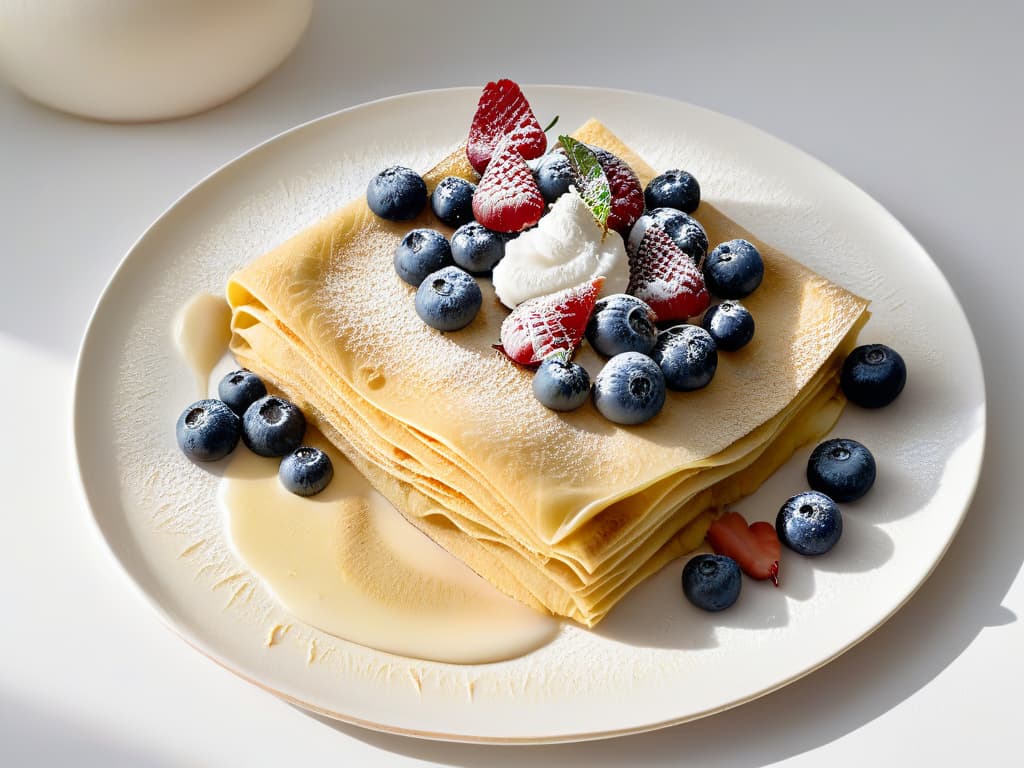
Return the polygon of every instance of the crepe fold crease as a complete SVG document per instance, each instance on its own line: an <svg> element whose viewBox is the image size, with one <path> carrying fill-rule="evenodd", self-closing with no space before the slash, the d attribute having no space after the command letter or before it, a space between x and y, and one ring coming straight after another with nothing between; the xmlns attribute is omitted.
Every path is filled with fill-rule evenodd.
<svg viewBox="0 0 1024 768"><path fill-rule="evenodd" d="M487 279L480 279L485 306L464 330L443 335L422 323L413 308L414 289L399 278L392 265L393 250L408 230L426 225L450 233L427 210L416 221L399 224L379 220L359 198L246 266L230 278L226 293L233 312L231 348L239 363L259 374L304 409L308 417L409 521L504 592L537 608L593 626L635 585L678 556L699 546L718 508L752 492L802 444L826 434L845 405L838 387L838 370L867 317L867 303L756 238L705 201L696 213L713 244L741 236L757 244L767 265L762 286L744 302L755 316L758 330L752 343L736 353L721 353L715 379L703 391L670 394L661 413L645 425L621 428L607 421L589 404L567 415L545 409L532 395L531 375L493 350L505 314ZM645 184L656 172L594 119L573 134L578 139L605 148L627 161ZM477 179L461 147L424 175L430 190L448 174ZM595 376L603 362L586 345L576 358Z"/></svg>

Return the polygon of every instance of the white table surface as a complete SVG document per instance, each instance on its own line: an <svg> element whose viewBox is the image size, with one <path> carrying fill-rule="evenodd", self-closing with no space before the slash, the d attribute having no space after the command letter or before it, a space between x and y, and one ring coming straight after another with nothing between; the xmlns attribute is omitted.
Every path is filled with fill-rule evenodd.
<svg viewBox="0 0 1024 768"><path fill-rule="evenodd" d="M1021 283L1024 259L1021 129L1024 62L1010 3L981 6L861 2L832 13L793 3L691 4L633 2L631 13L590 3L587 16L574 19L556 3L518 0L515 12L483 8L479 2L418 3L413 11L393 2L321 4L299 49L268 79L232 103L192 119L149 125L110 125L84 121L36 106L0 83L0 280L5 288L0 308L0 462L5 498L0 505L0 765L316 765L591 766L731 765L847 766L912 760L919 765L1010 764L1019 750L1024 606L1024 516L1019 493L1024 429ZM872 194L910 229L946 274L969 317L984 359L989 415L985 465L968 521L930 581L891 621L836 662L775 694L711 718L654 733L595 743L541 747L487 747L418 741L321 721L234 677L185 645L159 622L105 552L78 495L70 448L69 404L76 350L95 302L121 257L147 225L193 183L249 147L297 123L374 98L425 88L483 83L500 75L530 81L626 87L686 100L747 120L817 156ZM464 30L459 42L451 42L454 24Z"/></svg>

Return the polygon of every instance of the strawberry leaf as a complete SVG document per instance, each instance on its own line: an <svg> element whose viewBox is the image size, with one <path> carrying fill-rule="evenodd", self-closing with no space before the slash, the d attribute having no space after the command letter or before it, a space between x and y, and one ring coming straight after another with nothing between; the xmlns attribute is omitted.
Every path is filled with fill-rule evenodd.
<svg viewBox="0 0 1024 768"><path fill-rule="evenodd" d="M596 155L589 147L567 135L561 135L559 140L566 153L575 178L577 190L602 229L607 232L608 218L611 212L611 188L607 177Z"/></svg>
<svg viewBox="0 0 1024 768"><path fill-rule="evenodd" d="M552 129L559 121L559 115L555 115L548 125L542 129L545 134Z"/></svg>

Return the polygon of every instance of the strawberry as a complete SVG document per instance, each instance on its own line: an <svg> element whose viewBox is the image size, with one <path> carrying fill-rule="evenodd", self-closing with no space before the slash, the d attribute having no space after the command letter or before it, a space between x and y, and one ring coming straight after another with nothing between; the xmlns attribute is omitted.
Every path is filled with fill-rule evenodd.
<svg viewBox="0 0 1024 768"><path fill-rule="evenodd" d="M612 198L611 211L608 218L608 227L617 231L625 237L635 222L644 213L645 205L643 189L638 177L631 167L618 157L599 147L591 146L604 171L610 185Z"/></svg>
<svg viewBox="0 0 1024 768"><path fill-rule="evenodd" d="M604 277L597 277L590 281L555 293L530 299L517 306L503 321L500 333L500 344L495 346L514 362L530 367L538 366L550 353L566 349L571 356L582 340L587 323L598 298L598 294L604 282Z"/></svg>
<svg viewBox="0 0 1024 768"><path fill-rule="evenodd" d="M543 154L547 145L546 136L518 84L508 79L502 79L495 82L489 82L484 88L471 124L467 146L467 156L472 166L480 173L484 172L502 139L509 136L514 146L525 159L535 159Z"/></svg>
<svg viewBox="0 0 1024 768"><path fill-rule="evenodd" d="M744 572L752 578L761 580L770 579L778 587L779 560L781 553L781 546L774 527L770 523L759 521L748 526L743 516L735 512L727 512L713 522L707 533L707 539L716 554L725 555L737 561Z"/></svg>
<svg viewBox="0 0 1024 768"><path fill-rule="evenodd" d="M700 314L708 307L710 300L701 271L685 253L679 248L668 233L659 227L652 225L647 227L637 248L629 253L630 280L627 292L646 302L656 314L660 321L681 320Z"/></svg>
<svg viewBox="0 0 1024 768"><path fill-rule="evenodd" d="M473 194L472 207L475 220L488 229L505 233L517 232L535 225L545 211L546 204L530 169L510 138L506 137L499 146Z"/></svg>

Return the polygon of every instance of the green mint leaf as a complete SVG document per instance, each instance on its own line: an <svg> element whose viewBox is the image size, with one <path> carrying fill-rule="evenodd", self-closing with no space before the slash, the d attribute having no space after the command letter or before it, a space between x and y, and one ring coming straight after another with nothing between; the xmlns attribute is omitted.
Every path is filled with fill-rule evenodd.
<svg viewBox="0 0 1024 768"><path fill-rule="evenodd" d="M608 180L595 154L584 144L566 135L561 135L559 141L566 153L575 178L577 190L603 230L607 232L607 223L611 210L611 192Z"/></svg>

